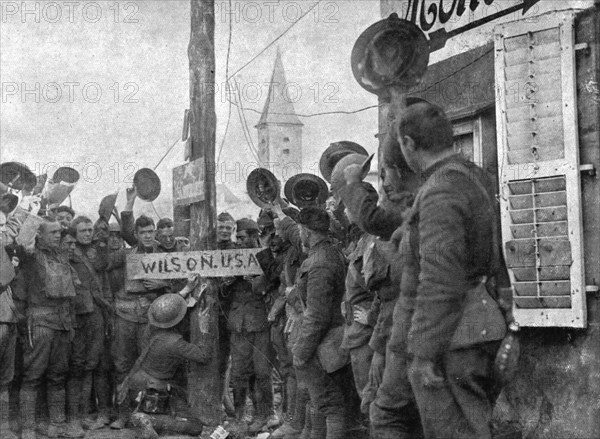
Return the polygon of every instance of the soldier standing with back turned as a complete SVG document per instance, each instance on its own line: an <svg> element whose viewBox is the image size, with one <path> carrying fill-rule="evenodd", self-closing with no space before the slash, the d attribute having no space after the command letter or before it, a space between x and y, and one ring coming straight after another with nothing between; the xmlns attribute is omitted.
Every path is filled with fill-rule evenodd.
<svg viewBox="0 0 600 439"><path fill-rule="evenodd" d="M452 125L442 109L429 103L419 103L409 107L401 114L394 131L409 166L426 180L416 197L401 245L402 258L404 262L400 297L396 303L392 335L387 347L396 364L386 360L386 370L371 413L378 415L374 427L375 436L383 438L413 437L401 428L401 420L412 403L406 380L408 375L426 438L491 438L489 422L497 389L491 374L495 355L506 330L504 318L496 302L487 292L484 280L495 275L499 266L493 240L496 215L488 182L483 170L453 151Z"/></svg>

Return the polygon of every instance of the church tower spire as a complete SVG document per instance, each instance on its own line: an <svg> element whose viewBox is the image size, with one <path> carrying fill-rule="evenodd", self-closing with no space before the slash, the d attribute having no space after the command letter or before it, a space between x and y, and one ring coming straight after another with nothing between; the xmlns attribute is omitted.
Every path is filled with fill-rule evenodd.
<svg viewBox="0 0 600 439"><path fill-rule="evenodd" d="M296 87L287 82L283 65L281 53L278 49L271 77L267 98L259 121L257 125L259 145L258 149L260 161L271 169L279 179L286 180L295 174L301 172L302 166L302 123L296 114L293 101L296 97Z"/></svg>

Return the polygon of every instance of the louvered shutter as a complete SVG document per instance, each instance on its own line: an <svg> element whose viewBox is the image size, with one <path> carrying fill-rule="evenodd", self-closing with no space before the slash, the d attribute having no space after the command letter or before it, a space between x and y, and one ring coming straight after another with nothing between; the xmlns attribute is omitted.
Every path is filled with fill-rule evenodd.
<svg viewBox="0 0 600 439"><path fill-rule="evenodd" d="M558 13L542 17L535 23L517 22L499 26L495 31L496 61L498 157L500 180L502 235L506 259L514 289L514 317L521 326L586 327L586 314L581 201L575 82L574 26L572 13Z"/></svg>

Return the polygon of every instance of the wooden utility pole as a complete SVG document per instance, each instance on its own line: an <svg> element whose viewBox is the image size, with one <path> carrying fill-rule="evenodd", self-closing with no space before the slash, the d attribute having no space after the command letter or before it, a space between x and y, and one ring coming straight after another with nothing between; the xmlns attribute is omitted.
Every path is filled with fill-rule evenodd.
<svg viewBox="0 0 600 439"><path fill-rule="evenodd" d="M216 116L215 111L215 55L214 50L215 10L214 0L191 0L191 34L188 50L190 74L190 109L191 161L204 157L205 166L204 181L205 196L204 201L192 205L190 211L190 240L194 249L212 249L212 245L207 243L214 243L216 215L215 150ZM188 384L189 400L197 415L206 425L215 426L220 424L222 417L221 398L222 386L219 371L218 299L216 289L210 287L205 294L205 298L193 309L191 321L191 342L209 349L213 352L211 363L204 365L192 365ZM209 320L207 328L201 331L199 323L199 311L209 306Z"/></svg>

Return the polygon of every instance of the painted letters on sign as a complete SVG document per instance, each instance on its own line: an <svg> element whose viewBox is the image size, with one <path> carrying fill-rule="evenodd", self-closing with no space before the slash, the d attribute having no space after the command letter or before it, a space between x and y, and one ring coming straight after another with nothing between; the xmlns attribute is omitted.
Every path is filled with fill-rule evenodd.
<svg viewBox="0 0 600 439"><path fill-rule="evenodd" d="M522 3L490 0L418 0L409 0L407 5L406 18L419 26L424 32L428 32L437 24L445 24L449 22L454 22L465 14L467 9L474 13L495 3L494 12L504 14L522 10L524 14L540 0L523 0ZM505 6L510 7L503 9ZM486 14L489 15L497 15L495 14Z"/></svg>
<svg viewBox="0 0 600 439"><path fill-rule="evenodd" d="M178 206L185 205L189 205L204 200L205 197L204 188L205 163L203 157L178 167L173 168L173 198L174 204Z"/></svg>
<svg viewBox="0 0 600 439"><path fill-rule="evenodd" d="M190 252L133 254L127 256L127 278L132 279L169 279L186 278L189 274L197 273L204 277L223 277L251 275L259 275L263 273L255 254L262 250L258 249L244 249L201 251Z"/></svg>
<svg viewBox="0 0 600 439"><path fill-rule="evenodd" d="M430 42L430 51L434 52L444 47L447 41L451 38L514 13L525 15L541 0L524 0L514 3L506 1L482 0L409 0L406 5L405 18L414 23L428 34ZM482 18L473 18L478 16Z"/></svg>

